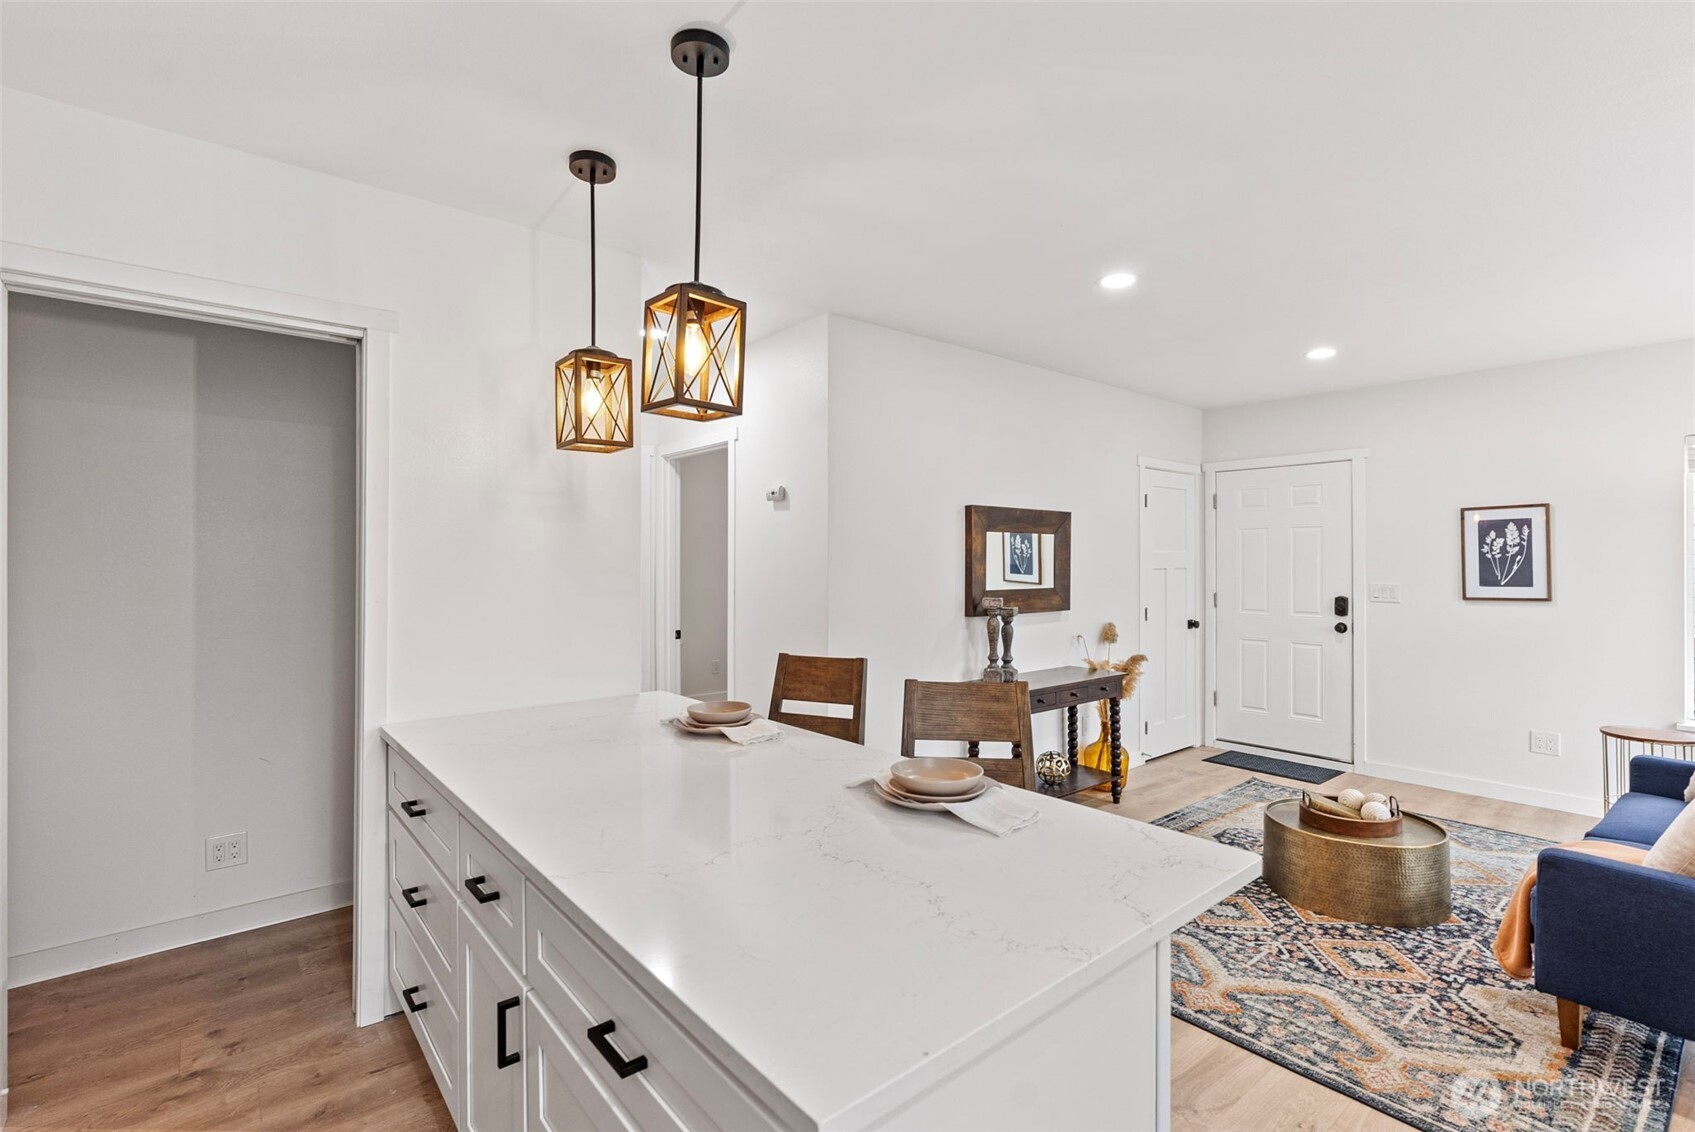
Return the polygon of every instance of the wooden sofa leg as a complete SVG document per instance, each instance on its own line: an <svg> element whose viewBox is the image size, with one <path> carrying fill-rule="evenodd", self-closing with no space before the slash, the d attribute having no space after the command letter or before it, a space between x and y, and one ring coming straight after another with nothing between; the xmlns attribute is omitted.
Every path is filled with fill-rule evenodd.
<svg viewBox="0 0 1695 1132"><path fill-rule="evenodd" d="M1562 998L1556 998L1559 1023L1561 1044L1566 1048L1574 1050L1581 1047L1582 1031L1583 1007L1578 1003Z"/></svg>

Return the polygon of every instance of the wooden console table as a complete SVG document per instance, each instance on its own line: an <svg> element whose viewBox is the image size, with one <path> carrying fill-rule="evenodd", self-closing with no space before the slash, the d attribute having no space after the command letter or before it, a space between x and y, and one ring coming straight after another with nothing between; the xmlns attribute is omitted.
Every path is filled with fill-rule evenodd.
<svg viewBox="0 0 1695 1132"><path fill-rule="evenodd" d="M1125 678L1124 673L1092 670L1081 666L1067 666L1019 674L1017 678L1028 683L1032 714L1064 708L1066 715L1066 745L1073 769L1064 781L1051 785L1037 780L1037 792L1064 797L1111 782L1113 804L1119 803L1122 793L1123 775L1120 722L1120 708ZM1078 709L1082 704L1108 700L1108 729L1111 746L1111 773L1078 765Z"/></svg>

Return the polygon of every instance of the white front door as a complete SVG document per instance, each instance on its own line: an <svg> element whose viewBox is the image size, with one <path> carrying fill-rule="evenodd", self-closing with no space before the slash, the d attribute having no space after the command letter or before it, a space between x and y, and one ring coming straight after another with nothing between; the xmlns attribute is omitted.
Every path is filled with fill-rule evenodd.
<svg viewBox="0 0 1695 1132"><path fill-rule="evenodd" d="M1200 687L1199 532L1199 473L1144 467L1140 475L1144 499L1140 529L1141 559L1141 591L1144 604L1140 651L1148 658L1137 693L1143 722L1142 755L1152 758L1201 743Z"/></svg>
<svg viewBox="0 0 1695 1132"><path fill-rule="evenodd" d="M1216 476L1217 681L1216 742L1221 745L1238 744L1352 762L1353 623L1351 497L1351 463L1335 462L1219 472Z"/></svg>

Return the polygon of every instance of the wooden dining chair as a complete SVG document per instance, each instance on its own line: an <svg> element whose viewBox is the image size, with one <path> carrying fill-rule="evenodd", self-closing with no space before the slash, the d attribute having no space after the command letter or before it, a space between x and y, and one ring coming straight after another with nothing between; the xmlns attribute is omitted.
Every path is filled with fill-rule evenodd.
<svg viewBox="0 0 1695 1132"><path fill-rule="evenodd" d="M860 744L864 742L864 709L867 661L863 658L838 658L794 655L779 653L768 716L773 721ZM787 701L851 706L852 717L824 716L783 710Z"/></svg>
<svg viewBox="0 0 1695 1132"><path fill-rule="evenodd" d="M1028 789L1035 789L1034 758L1028 685L1022 681L1006 683L962 682L928 682L906 680L900 754L913 758L917 741L927 740L966 742L968 758L979 758L981 743L1011 743L1012 759L982 759L983 773L1001 783Z"/></svg>

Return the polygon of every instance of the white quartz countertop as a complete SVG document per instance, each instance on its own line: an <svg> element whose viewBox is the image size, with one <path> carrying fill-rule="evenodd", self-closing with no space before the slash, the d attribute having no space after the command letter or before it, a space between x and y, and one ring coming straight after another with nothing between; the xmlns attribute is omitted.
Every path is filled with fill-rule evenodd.
<svg viewBox="0 0 1695 1132"><path fill-rule="evenodd" d="M690 701L663 692L394 725L384 735L553 888L550 894L688 1027L704 1025L807 1119L819 1126L873 1119L1142 951L1260 873L1258 856L1061 800L1021 794L1042 810L1039 822L1000 839L949 816L895 808L846 782L892 763L890 754L790 728L780 740L741 749L720 738L684 735L664 722Z"/></svg>

